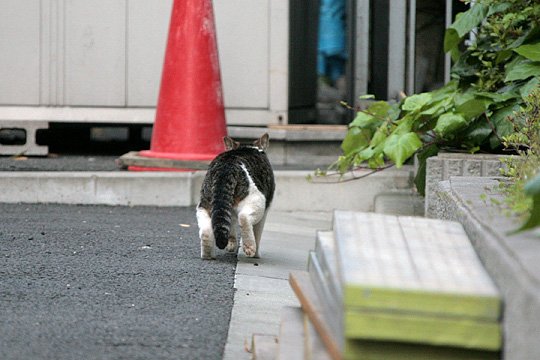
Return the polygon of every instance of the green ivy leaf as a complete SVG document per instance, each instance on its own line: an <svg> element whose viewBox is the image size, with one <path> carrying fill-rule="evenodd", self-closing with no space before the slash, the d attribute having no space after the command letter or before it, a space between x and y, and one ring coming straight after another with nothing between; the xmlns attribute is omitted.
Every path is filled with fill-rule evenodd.
<svg viewBox="0 0 540 360"><path fill-rule="evenodd" d="M384 153L389 159L393 161L399 169L407 159L408 159L422 146L422 142L416 133L410 132L402 135L393 134L388 137L385 143L384 149Z"/></svg>
<svg viewBox="0 0 540 360"><path fill-rule="evenodd" d="M507 91L502 93L490 92L477 92L476 95L482 97L487 98L491 100L496 103L500 103L505 102L511 99L515 99L519 98L520 95L513 91Z"/></svg>
<svg viewBox="0 0 540 360"><path fill-rule="evenodd" d="M432 156L438 155L439 149L436 144L432 144L425 147L418 152L417 156L418 168L416 172L416 176L414 180L417 190L422 196L425 196L426 171L427 165L427 159Z"/></svg>
<svg viewBox="0 0 540 360"><path fill-rule="evenodd" d="M364 148L369 144L372 134L371 130L367 129L363 129L358 127L351 127L347 133L341 145L342 151L343 149L344 154L349 154L356 151L360 148Z"/></svg>
<svg viewBox="0 0 540 360"><path fill-rule="evenodd" d="M448 28L445 33L444 40L444 51L447 52L451 52L451 56L453 61L455 62L459 60L459 54L458 45L461 39L456 30L452 28Z"/></svg>
<svg viewBox="0 0 540 360"><path fill-rule="evenodd" d="M533 201L533 206L531 210L530 215L528 219L517 231L522 231L534 228L535 227L540 226L540 174L539 174L526 184L524 190L526 194L532 197Z"/></svg>
<svg viewBox="0 0 540 360"><path fill-rule="evenodd" d="M354 120L349 124L349 127L367 128L371 128L377 126L380 122L381 121L372 115L365 112L359 111L356 116Z"/></svg>
<svg viewBox="0 0 540 360"><path fill-rule="evenodd" d="M384 158L384 154L381 152L376 154L368 161L368 166L372 169L380 168L381 167L385 165Z"/></svg>
<svg viewBox="0 0 540 360"><path fill-rule="evenodd" d="M467 11L456 16L456 20L454 22L450 27L456 30L460 38L467 34L480 24L484 20L486 16L488 11L488 7L483 4L478 3L473 6Z"/></svg>
<svg viewBox="0 0 540 360"><path fill-rule="evenodd" d="M432 106L428 107L419 114L421 115L427 115L431 117L435 117L439 116L447 110L453 106L453 97L448 97L444 99L432 104Z"/></svg>
<svg viewBox="0 0 540 360"><path fill-rule="evenodd" d="M461 114L467 119L471 119L477 117L486 111L486 110L491 103L491 101L476 98L472 98L456 107L456 112Z"/></svg>
<svg viewBox="0 0 540 360"><path fill-rule="evenodd" d="M524 61L515 64L508 69L505 80L505 82L520 80L525 80L533 76L540 76L540 62L534 62Z"/></svg>
<svg viewBox="0 0 540 360"><path fill-rule="evenodd" d="M368 147L358 153L356 158L356 162L360 163L364 161L369 159L374 156L375 152L373 148L372 147Z"/></svg>
<svg viewBox="0 0 540 360"><path fill-rule="evenodd" d="M490 136L492 132L492 128L485 118L486 117L480 117L466 128L463 132L459 137L461 142L465 145L471 149L478 147L477 144L481 144Z"/></svg>
<svg viewBox="0 0 540 360"><path fill-rule="evenodd" d="M372 147L375 147L384 142L388 136L384 127L381 127L377 129L373 136L369 145Z"/></svg>
<svg viewBox="0 0 540 360"><path fill-rule="evenodd" d="M514 49L515 52L521 55L530 60L535 61L540 61L540 42L538 42L534 44L528 44L519 46L518 48Z"/></svg>
<svg viewBox="0 0 540 360"><path fill-rule="evenodd" d="M499 64L507 62L513 54L511 50L505 50L498 52L496 59L496 64Z"/></svg>
<svg viewBox="0 0 540 360"><path fill-rule="evenodd" d="M453 133L458 130L462 129L466 127L468 123L466 119L462 115L454 113L446 113L440 116L434 129L435 133L436 133L443 138L446 138Z"/></svg>
<svg viewBox="0 0 540 360"><path fill-rule="evenodd" d="M503 137L508 135L514 132L514 127L512 123L508 118L508 116L512 115L514 112L519 110L519 106L513 104L502 108L496 111L490 118L491 121L494 126L499 137Z"/></svg>
<svg viewBox="0 0 540 360"><path fill-rule="evenodd" d="M531 180L525 185L524 189L526 194L530 196L533 196L540 195L540 173L539 173Z"/></svg>
<svg viewBox="0 0 540 360"><path fill-rule="evenodd" d="M488 9L485 5L477 3L477 4L471 7L468 11L457 14L454 22L448 29L445 34L444 43L444 51L447 52L456 50L459 43L465 34L469 33L473 29L478 26L487 15ZM453 56L454 59L455 52Z"/></svg>
<svg viewBox="0 0 540 360"><path fill-rule="evenodd" d="M388 102L384 101L378 101L373 103L367 108L367 112L374 115L382 118L386 117L391 109L391 105Z"/></svg>
<svg viewBox="0 0 540 360"><path fill-rule="evenodd" d="M404 100L401 108L405 111L413 111L420 110L422 107L430 102L433 96L429 93L420 93L422 94L413 95L408 97Z"/></svg>
<svg viewBox="0 0 540 360"><path fill-rule="evenodd" d="M525 100L525 99L534 89L538 88L540 83L540 78L536 77L530 80L524 85L520 88L520 93L521 97Z"/></svg>
<svg viewBox="0 0 540 360"><path fill-rule="evenodd" d="M488 16L490 16L497 13L503 12L510 8L511 6L511 4L507 3L502 3L498 4L495 4L491 6L487 15Z"/></svg>

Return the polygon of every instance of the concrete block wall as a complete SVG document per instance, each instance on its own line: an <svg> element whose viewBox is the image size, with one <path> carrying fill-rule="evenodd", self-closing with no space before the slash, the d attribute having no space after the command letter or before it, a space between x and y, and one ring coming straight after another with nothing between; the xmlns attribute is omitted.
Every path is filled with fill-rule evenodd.
<svg viewBox="0 0 540 360"><path fill-rule="evenodd" d="M500 170L503 166L501 159L504 155L484 154L445 153L441 153L436 156L427 159L426 176L425 203L426 205L425 212L428 213L432 211L429 207L434 196L434 190L440 181L447 180L453 176L466 176L489 177L496 177L501 176Z"/></svg>

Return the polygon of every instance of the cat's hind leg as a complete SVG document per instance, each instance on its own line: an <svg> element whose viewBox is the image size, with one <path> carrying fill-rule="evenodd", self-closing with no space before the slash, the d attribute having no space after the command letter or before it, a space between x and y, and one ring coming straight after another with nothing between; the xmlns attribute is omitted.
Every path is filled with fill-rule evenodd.
<svg viewBox="0 0 540 360"><path fill-rule="evenodd" d="M254 257L258 256L257 249L257 242L255 238L254 230L253 226L262 220L266 211L265 207L266 203L266 198L257 188L251 179L246 169L244 167L248 179L250 183L249 190L249 194L243 199L239 203L236 209L238 216L238 222L240 227L242 240L242 247L246 256L250 257Z"/></svg>
<svg viewBox="0 0 540 360"><path fill-rule="evenodd" d="M254 225L260 222L264 216L264 209L260 207L256 207L246 206L239 212L238 217L238 221L241 229L242 245L243 250L246 256L251 257L258 257L258 253L257 248L258 242L255 235L254 229Z"/></svg>
<svg viewBox="0 0 540 360"><path fill-rule="evenodd" d="M201 250L201 259L215 259L215 239L213 233L211 219L206 209L199 207L198 206L196 214L199 230L199 234Z"/></svg>
<svg viewBox="0 0 540 360"><path fill-rule="evenodd" d="M246 213L240 213L238 217L241 231L242 245L243 250L246 256L250 257L254 257L257 252L253 229L253 218L250 214Z"/></svg>
<svg viewBox="0 0 540 360"><path fill-rule="evenodd" d="M256 251L254 257L259 259L260 255L260 242L268 210L265 210L264 214L262 218L258 223L253 226L253 229L256 246Z"/></svg>
<svg viewBox="0 0 540 360"><path fill-rule="evenodd" d="M226 251L231 252L236 252L237 250L237 236L236 232L237 220L235 216L233 214L231 221L228 243L226 247Z"/></svg>

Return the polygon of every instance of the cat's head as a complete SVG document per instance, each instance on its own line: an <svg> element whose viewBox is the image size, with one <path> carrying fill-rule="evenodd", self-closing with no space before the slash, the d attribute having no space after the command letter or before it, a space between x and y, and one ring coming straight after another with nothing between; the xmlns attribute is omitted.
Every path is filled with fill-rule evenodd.
<svg viewBox="0 0 540 360"><path fill-rule="evenodd" d="M223 142L224 140L225 147L227 151L237 149L241 147L250 147L258 149L260 151L265 152L269 145L269 137L268 133L266 133L256 140L250 145L243 145L239 142L234 140L228 136L224 137Z"/></svg>

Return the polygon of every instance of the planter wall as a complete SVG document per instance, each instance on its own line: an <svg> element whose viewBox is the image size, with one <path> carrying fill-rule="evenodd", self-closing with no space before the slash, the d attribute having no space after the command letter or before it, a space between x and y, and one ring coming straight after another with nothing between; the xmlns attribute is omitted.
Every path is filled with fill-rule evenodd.
<svg viewBox="0 0 540 360"><path fill-rule="evenodd" d="M496 176L500 176L500 170L503 165L500 159L505 156L501 155L486 154L441 153L436 156L428 158L426 170L425 209L426 214L434 210L430 208L432 201L434 189L440 181L447 180L452 176L469 176L484 177L488 176L492 177Z"/></svg>
<svg viewBox="0 0 540 360"><path fill-rule="evenodd" d="M504 334L504 349L503 354L505 359L540 359L540 344L538 340L540 335L540 230L511 235L510 232L518 227L520 222L516 219L503 215L499 206L495 204L503 199L498 190L498 180L487 177L466 177L460 176L436 183L432 180L432 186L426 216L431 217L459 221L464 227L482 261L499 288L504 300L503 330ZM493 163L487 163L493 165L492 172L496 167Z"/></svg>

